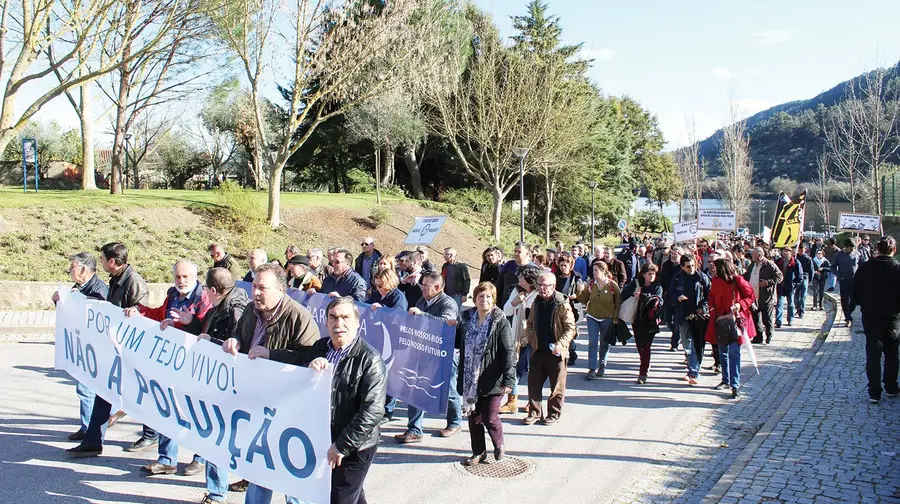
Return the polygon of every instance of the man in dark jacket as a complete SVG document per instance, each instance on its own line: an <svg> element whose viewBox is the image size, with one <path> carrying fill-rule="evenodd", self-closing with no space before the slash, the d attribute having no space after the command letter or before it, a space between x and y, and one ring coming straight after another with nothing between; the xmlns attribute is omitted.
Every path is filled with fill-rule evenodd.
<svg viewBox="0 0 900 504"><path fill-rule="evenodd" d="M422 296L422 276L425 273L422 268L422 257L420 253L413 251L402 255L398 261L398 265L402 273L398 275L400 282L398 289L406 296L407 306L415 307Z"/></svg>
<svg viewBox="0 0 900 504"><path fill-rule="evenodd" d="M239 353L244 353L251 359L261 358L296 365L298 361L298 353L309 349L320 337L319 329L308 310L285 294L287 277L285 271L276 264L266 264L257 269L257 274L253 284L252 304L246 307L230 338L223 343L222 347L225 352L235 356ZM271 499L271 490L250 483L247 489L248 495L253 494L264 500L266 495ZM227 481L227 475L216 474L221 481ZM219 488L224 494L224 487L219 483Z"/></svg>
<svg viewBox="0 0 900 504"><path fill-rule="evenodd" d="M659 273L660 283L664 291L664 298L666 301L664 304L664 320L672 333L670 341L670 351L677 351L680 341L679 326L677 322L674 322L674 312L673 307L668 300L667 294L673 278L681 271L680 261L682 252L680 247L673 245L667 254L662 257L662 262Z"/></svg>
<svg viewBox="0 0 900 504"><path fill-rule="evenodd" d="M751 251L752 262L744 276L754 289L757 301L755 310L750 310L753 316L757 336L752 342L769 344L772 338L773 328L773 322L777 297L776 292L777 286L783 281L783 274L766 256L765 249L758 247ZM765 333L765 340L762 339Z"/></svg>
<svg viewBox="0 0 900 504"><path fill-rule="evenodd" d="M828 275L826 288L828 292L833 292L836 282L836 278L837 278L833 269L835 265L838 253L840 252L840 248L836 244L834 238L828 238L827 244L824 248L824 257L828 260L832 267L832 272Z"/></svg>
<svg viewBox="0 0 900 504"><path fill-rule="evenodd" d="M623 252L619 255L618 260L623 263L626 275L626 279L625 283L632 281L637 275L640 268L640 258L637 252L638 247L636 242L631 241Z"/></svg>
<svg viewBox="0 0 900 504"><path fill-rule="evenodd" d="M684 254L679 260L681 271L674 276L668 289L665 304L672 304L673 322L678 325L679 333L687 362L687 381L692 385L698 384L698 380L705 339L705 334L696 334L695 328L699 327L692 322L698 317L708 317L709 310L708 301L710 286L710 280L704 273L699 270L695 257L691 254Z"/></svg>
<svg viewBox="0 0 900 504"><path fill-rule="evenodd" d="M852 313L855 308L855 304L852 294L854 278L859 264L859 255L854 249L853 241L847 238L842 251L838 252L835 260L832 264L832 271L837 278L840 291L841 306L846 326L849 327L852 322Z"/></svg>
<svg viewBox="0 0 900 504"><path fill-rule="evenodd" d="M603 250L603 260L607 265L615 280L620 289L624 287L628 280L628 278L625 267L621 260L614 257L612 249L606 246Z"/></svg>
<svg viewBox="0 0 900 504"><path fill-rule="evenodd" d="M367 283L356 271L351 270L350 264L353 259L352 255L347 249L338 249L334 254L331 264L332 268L332 273L326 277L322 284L321 293L329 295L331 297L338 297L349 296L360 302L364 302L366 298ZM313 288L306 292L311 295L315 292Z"/></svg>
<svg viewBox="0 0 900 504"><path fill-rule="evenodd" d="M507 262L500 268L500 275L496 286L498 294L497 305L503 307L518 283L517 271L519 267L523 266L532 262L531 252L527 244L522 242L518 242L515 247L514 254L514 259Z"/></svg>
<svg viewBox="0 0 900 504"><path fill-rule="evenodd" d="M331 436L333 443L328 449L327 458L332 469L331 486L331 504L355 504L365 501L364 482L377 450L386 394L387 373L380 353L359 336L360 319L358 310L352 298L342 297L331 301L326 309L329 337L317 341L309 351L302 352L299 364L320 371L329 366L334 368L331 385L333 401L331 415Z"/></svg>
<svg viewBox="0 0 900 504"><path fill-rule="evenodd" d="M446 247L444 251L445 262L442 267L441 272L444 283L444 292L449 296L457 303L457 307L461 310L463 304L467 300L471 285L470 277L467 265L458 261L458 255L456 249L452 247Z"/></svg>
<svg viewBox="0 0 900 504"><path fill-rule="evenodd" d="M212 267L222 267L228 269L232 274L235 279L242 278L244 272L236 260L229 254L225 250L223 245L216 243L212 243L208 248L209 253L214 262Z"/></svg>
<svg viewBox="0 0 900 504"><path fill-rule="evenodd" d="M814 270L811 256L808 253L807 245L802 243L798 247L798 253L796 259L800 264L802 270L801 281L796 285L795 292L795 302L797 317L802 319L806 310L806 299L809 285L813 282Z"/></svg>
<svg viewBox="0 0 900 504"><path fill-rule="evenodd" d="M92 255L84 252L73 255L69 258L70 262L69 274L74 283L72 290L77 291L90 299L106 300L108 293L108 287L96 274L96 261ZM79 397L81 424L79 430L67 436L70 441L80 441L84 439L89 424L95 398L94 392L79 382L76 386L76 393ZM51 299L55 305L59 300L59 292L54 292Z"/></svg>
<svg viewBox="0 0 900 504"><path fill-rule="evenodd" d="M883 381L885 391L889 397L896 397L900 391L898 384L898 368L900 368L900 356L897 351L900 346L900 291L897 287L900 282L900 265L892 258L896 251L896 240L888 235L877 243L876 248L877 255L860 266L855 275L853 285L853 298L861 309L863 329L866 336L866 369L870 402L877 403L881 400L882 387L881 358L884 354L884 368Z"/></svg>
<svg viewBox="0 0 900 504"><path fill-rule="evenodd" d="M361 244L362 252L356 257L354 265L354 270L365 282L366 290L370 287L373 273L376 271L378 262L383 254L375 248L375 239L370 236L364 238Z"/></svg>
<svg viewBox="0 0 900 504"><path fill-rule="evenodd" d="M443 292L443 279L439 273L425 273L422 280L422 289L423 295L415 307L409 309L409 314L419 316L426 316L445 321L456 321L458 314L458 309L455 301ZM423 433L423 423L425 412L411 405L407 405L408 413L408 423L406 432L395 436L395 440L402 444L417 443L421 442ZM447 427L440 431L440 437L450 437L456 434L460 429L462 418L461 398L454 387L450 387L447 415ZM456 383L458 375L459 353L455 350L453 358L449 383Z"/></svg>
<svg viewBox="0 0 900 504"><path fill-rule="evenodd" d="M123 308L128 308L146 302L149 296L149 290L145 281L128 263L128 250L122 243L113 242L102 245L100 257L103 269L110 274L109 292L107 299L111 304ZM83 440L78 446L67 450L70 455L76 457L96 456L101 454L103 439L107 425L110 421L111 405L101 397L96 397L87 431ZM158 433L147 426L143 426L142 437L124 450L129 451L144 450L158 443Z"/></svg>
<svg viewBox="0 0 900 504"><path fill-rule="evenodd" d="M782 273L783 279L777 288L777 292L778 296L777 301L775 327L780 328L782 324L785 303L787 306L786 326L791 326L794 313L794 292L798 284L801 283L804 277L804 272L801 265L793 256L793 249L786 247L781 250L781 256L775 260L775 265Z"/></svg>

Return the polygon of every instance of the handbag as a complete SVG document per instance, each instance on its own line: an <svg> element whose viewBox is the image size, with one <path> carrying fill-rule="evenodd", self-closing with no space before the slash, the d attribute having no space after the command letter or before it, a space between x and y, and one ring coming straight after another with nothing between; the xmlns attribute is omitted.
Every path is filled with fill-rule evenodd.
<svg viewBox="0 0 900 504"><path fill-rule="evenodd" d="M734 314L730 309L728 314L717 316L715 322L715 333L718 346L727 345L738 340L746 331L743 318ZM732 306L736 303L736 286L735 284Z"/></svg>
<svg viewBox="0 0 900 504"><path fill-rule="evenodd" d="M638 306L638 300L636 296L632 296L621 303L618 316L618 320L631 324L634 322Z"/></svg>

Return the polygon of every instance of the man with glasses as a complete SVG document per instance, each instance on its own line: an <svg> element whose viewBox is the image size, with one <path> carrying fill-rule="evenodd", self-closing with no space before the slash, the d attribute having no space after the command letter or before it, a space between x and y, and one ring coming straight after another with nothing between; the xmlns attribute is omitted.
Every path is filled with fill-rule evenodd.
<svg viewBox="0 0 900 504"><path fill-rule="evenodd" d="M370 236L364 238L361 244L362 252L356 257L354 271L360 275L365 282L367 290L371 286L372 276L377 268L376 266L382 255L375 247L374 238Z"/></svg>
<svg viewBox="0 0 900 504"><path fill-rule="evenodd" d="M366 298L367 285L363 278L356 272L351 269L350 264L353 259L352 255L347 249L338 249L333 253L331 263L332 271L331 275L327 276L323 282L320 292L326 294L331 297L338 297L349 296L360 302L364 302ZM310 289L306 292L310 295L315 293L315 289Z"/></svg>
<svg viewBox="0 0 900 504"><path fill-rule="evenodd" d="M564 295L556 291L556 279L554 273L546 272L538 278L538 295L533 302L526 328L526 338L533 351L529 368L528 381L528 393L529 397L528 414L524 421L527 426L540 421L548 425L556 423L559 419L564 399L566 383L568 348L575 335L576 329L574 315L570 304ZM542 403L542 390L544 383L549 377L551 393L547 403L548 415L544 417Z"/></svg>
<svg viewBox="0 0 900 504"><path fill-rule="evenodd" d="M860 238L859 244L857 248L857 251L859 255L859 264L861 265L873 257L872 248L870 242L870 237L867 235L862 235Z"/></svg>

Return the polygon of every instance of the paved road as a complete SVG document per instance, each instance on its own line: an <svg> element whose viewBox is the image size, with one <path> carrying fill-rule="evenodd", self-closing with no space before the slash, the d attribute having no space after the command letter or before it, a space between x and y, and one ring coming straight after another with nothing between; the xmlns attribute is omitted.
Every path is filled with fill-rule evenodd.
<svg viewBox="0 0 900 504"><path fill-rule="evenodd" d="M428 436L422 444L402 447L393 443L392 435L403 431L404 421L396 420L386 426L378 456L366 485L370 502L418 503L436 500L459 503L512 502L516 503L591 502L671 501L700 502L789 392L804 359L809 359L824 318L820 312L811 312L803 323L780 332L774 345L757 348L763 373L757 377L745 358L745 397L735 402L710 389L720 380L707 371L701 378L701 386L689 387L678 380L683 375L682 354L668 352L668 333L661 334L654 349L649 385L636 385L637 355L633 345L613 347L607 377L599 381L585 382L585 353L569 374L569 390L561 422L552 427L521 425L522 414L503 417L508 452L535 465L532 473L513 479L476 478L461 471L457 462L470 453L467 431L449 439ZM153 457L153 453L129 454L121 449L138 436L140 426L126 421L108 432L110 443L102 458L69 462L61 450L72 445L65 437L76 425L77 401L70 379L53 369L53 346L47 343L0 343L4 358L0 370L0 472L6 482L3 501L27 504L39 502L82 503L130 502L146 504L199 501L205 491L201 477L142 477L136 469ZM427 435L445 425L441 418L426 419ZM242 502L242 495L232 495L228 502ZM182 461L187 463L189 454L182 453Z"/></svg>

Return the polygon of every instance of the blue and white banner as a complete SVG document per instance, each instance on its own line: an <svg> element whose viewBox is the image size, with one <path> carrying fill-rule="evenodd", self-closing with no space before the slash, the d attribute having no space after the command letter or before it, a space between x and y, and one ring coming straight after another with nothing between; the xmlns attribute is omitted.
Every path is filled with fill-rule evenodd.
<svg viewBox="0 0 900 504"><path fill-rule="evenodd" d="M415 316L403 311L385 308L374 310L368 304L357 303L361 316L360 335L376 349L380 349L388 371L387 391L388 395L433 414L442 415L446 413L450 387L455 387L457 383L450 383L456 330L444 321L427 316ZM327 335L325 308L331 300L327 295L317 293L311 296L297 289L288 289L288 294L311 312L323 336ZM238 280L237 285L245 290L252 299L252 284Z"/></svg>
<svg viewBox="0 0 900 504"><path fill-rule="evenodd" d="M221 347L171 327L161 331L158 322L139 316L125 317L122 309L106 302L90 300L63 287L57 309L55 365L111 403L114 411L121 409L138 421L154 428L184 447L236 476L309 502L324 504L330 501L331 472L326 455L331 442L330 417L331 371L320 372L263 359L250 360L241 353L235 357L224 352Z"/></svg>

